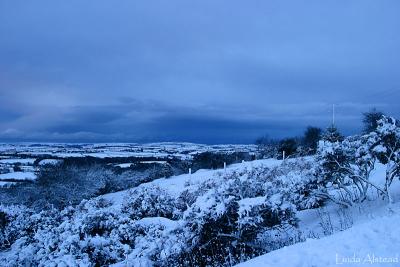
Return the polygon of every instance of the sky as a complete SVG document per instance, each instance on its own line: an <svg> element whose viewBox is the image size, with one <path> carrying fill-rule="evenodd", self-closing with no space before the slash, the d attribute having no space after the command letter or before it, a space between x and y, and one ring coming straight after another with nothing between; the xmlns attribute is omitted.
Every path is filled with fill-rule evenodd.
<svg viewBox="0 0 400 267"><path fill-rule="evenodd" d="M144 1L118 0L38 0L34 1L0 0L0 142L133 142L182 141L204 143L252 143L257 137L265 135L275 138L301 135L307 125L325 128L331 123L332 105L336 105L336 124L344 134L355 134L361 130L361 114L374 107L396 117L400 117L400 1L342 0L313 1L259 0L240 1L232 0L148 0Z"/></svg>

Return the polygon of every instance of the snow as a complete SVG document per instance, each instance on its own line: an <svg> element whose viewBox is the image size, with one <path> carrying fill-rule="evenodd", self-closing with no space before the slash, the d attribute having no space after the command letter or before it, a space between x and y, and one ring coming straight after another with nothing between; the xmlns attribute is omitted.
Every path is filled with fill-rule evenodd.
<svg viewBox="0 0 400 267"><path fill-rule="evenodd" d="M129 190L123 190L125 191L120 191L118 192L105 194L100 196L99 198L102 198L112 203L113 207L119 210Z"/></svg>
<svg viewBox="0 0 400 267"><path fill-rule="evenodd" d="M377 266L384 266L399 265L400 241L400 229L397 225L400 218L400 182L396 180L391 187L394 203L390 205L379 197L375 190L371 190L366 201L346 209L330 201L322 209L311 209L296 211L296 216L299 220L298 230L301 235L302 242L276 250L238 265L244 267L270 266L274 267L287 266L353 266L373 264ZM233 173L240 172L240 181L246 181L251 175L250 171L256 167L266 167L271 168L283 164L282 160L268 159L229 165L226 169L210 170L200 170L194 173L162 178L146 183L141 184L136 188L145 189L152 187L164 190L173 197L177 197L185 190L197 190L200 184L211 181L210 185L218 184L219 179L223 179ZM53 151L57 156L70 155L105 157L115 157L133 155L167 157L172 154L188 156L182 152L192 155L207 148L226 150L233 149L229 146L215 146L211 147L187 144L164 143L166 144L149 144L140 151L134 151L137 145L83 145L70 153L65 152L61 146L60 151ZM223 214L230 199L230 195L220 202L214 197L225 190L222 186L218 192L216 187L197 197L190 209L186 210L183 219L173 220L162 217L152 217L138 218L134 223L149 229L153 228L154 233L171 238L169 242L175 242L170 231L178 229L187 217L195 215L200 218L209 211L216 215ZM261 196L244 198L238 201L240 218L248 216L250 218L243 218L243 223L250 224L258 217L253 215L257 210L252 208L266 203L274 207L286 207L282 199L283 192L273 193ZM104 208L108 212L117 210L115 214L119 214L128 194L136 190L127 190L119 192L98 196L111 202L112 206ZM133 256L137 256L141 249L151 256L161 239L155 239L149 234L143 237L138 237ZM30 180L37 178L33 172L15 172L0 175L0 187L12 184L1 179ZM371 182L378 186L382 187L385 180L385 174L387 166L376 163L370 178ZM281 179L283 186L302 180L307 176L305 170L274 177ZM96 247L102 247L106 245L104 237L95 236L87 240ZM132 163L122 163L113 165L123 168L129 167ZM39 147L28 153L47 153ZM40 161L40 166L43 162L56 163L60 160L47 159ZM325 222L329 220L331 231L327 233ZM165 161L146 161L142 163L159 163ZM158 233L158 226L162 226L162 234ZM280 244L278 238L274 238L273 242ZM172 249L171 245L165 245L166 249ZM337 190L330 188L333 195ZM284 162L290 162L297 159L289 159ZM145 216L164 216L158 214ZM386 261L395 261L392 265ZM125 266L121 263L114 266ZM133 151L123 151L129 148ZM384 151L378 146L377 150ZM293 195L292 190L288 192ZM136 259L140 261L147 259Z"/></svg>
<svg viewBox="0 0 400 267"><path fill-rule="evenodd" d="M40 161L39 164L39 165L43 166L44 165L57 165L61 163L62 161L63 160L55 159L44 159Z"/></svg>
<svg viewBox="0 0 400 267"><path fill-rule="evenodd" d="M190 174L186 174L157 179L151 182L139 185L139 187L144 186L150 186L155 185L161 188L167 190L171 194L177 197L186 189L188 184L190 186L194 186L199 184L209 179L218 179L220 175L224 174L224 170L218 169L220 170L200 170L194 173ZM251 169L254 167L261 167L259 166L272 167L277 166L283 162L281 160L271 159L264 159L262 160L257 160L249 162L244 162L227 166L226 173L238 171L245 169ZM103 195L101 197L111 202L115 208L120 207L123 201L129 190L125 190L119 192L111 193Z"/></svg>
<svg viewBox="0 0 400 267"><path fill-rule="evenodd" d="M9 164L21 163L22 164L32 164L34 163L36 159L32 158L27 158L23 159L19 158L12 158L8 159L2 159L1 158L0 163Z"/></svg>
<svg viewBox="0 0 400 267"><path fill-rule="evenodd" d="M168 178L161 178L146 184L142 184L141 186L145 186L148 184L153 184L158 186L164 189L177 196L186 188L186 184L189 183L193 185L195 184L199 184L209 179L218 179L219 175L224 174L224 170L218 169L220 170L206 170L200 171L190 174L186 174L177 176L173 176ZM256 161L240 163L231 165L226 168L226 172L232 172L239 171L245 169L250 169L261 166L272 167L281 164L282 160L270 159L266 159L262 160L256 160Z"/></svg>
<svg viewBox="0 0 400 267"><path fill-rule="evenodd" d="M166 161L140 161L140 163L145 164L155 164L153 163L158 164L164 164L168 162Z"/></svg>
<svg viewBox="0 0 400 267"><path fill-rule="evenodd" d="M18 180L35 180L37 177L34 173L30 172L12 172L10 173L0 174L0 180L5 180L9 179Z"/></svg>
<svg viewBox="0 0 400 267"><path fill-rule="evenodd" d="M374 266L398 266L400 257L400 227L395 227L400 219L399 208L394 214L374 219L355 226L349 229L327 237L319 239L308 239L304 242L283 248L253 259L241 264L236 267L267 267L306 266L323 267L343 265L344 266L357 266L374 264Z"/></svg>
<svg viewBox="0 0 400 267"><path fill-rule="evenodd" d="M172 230L176 228L179 224L179 222L175 221L162 217L150 217L146 218L143 218L135 222L136 223L142 226L161 225L165 227L165 229Z"/></svg>
<svg viewBox="0 0 400 267"><path fill-rule="evenodd" d="M244 214L252 209L253 206L260 205L265 202L266 199L265 196L261 196L263 197L250 198L246 198L239 201L239 214Z"/></svg>
<svg viewBox="0 0 400 267"><path fill-rule="evenodd" d="M322 209L310 209L297 212L299 220L299 230L306 236L318 237L313 239L309 238L304 242L299 243L279 249L237 265L237 267L262 267L311 266L315 267L336 266L400 266L400 227L395 227L400 219L400 181L395 181L392 186L395 204L388 205L387 201L378 197L373 190L369 195L369 200L353 207L345 209L333 203L329 203ZM386 165L377 163L371 174L371 181L379 185L384 182ZM325 237L322 221L323 217L331 221L333 234ZM393 263L381 262L384 260L398 261Z"/></svg>
<svg viewBox="0 0 400 267"><path fill-rule="evenodd" d="M123 164L118 164L114 165L114 166L122 168L128 168L133 164L131 163L121 163Z"/></svg>
<svg viewBox="0 0 400 267"><path fill-rule="evenodd" d="M13 153L23 156L33 157L36 156L49 155L60 158L75 157L84 157L88 156L101 158L132 157L144 158L149 157L153 157L161 159L165 159L171 157L176 157L184 160L191 159L196 154L208 151L213 152L227 153L242 152L247 152L250 154L254 154L258 148L254 145L210 145L186 143L176 143L170 142L167 143L133 144L127 143L121 143L73 144L67 144L49 143L41 144L29 143L7 144L0 144L0 152Z"/></svg>

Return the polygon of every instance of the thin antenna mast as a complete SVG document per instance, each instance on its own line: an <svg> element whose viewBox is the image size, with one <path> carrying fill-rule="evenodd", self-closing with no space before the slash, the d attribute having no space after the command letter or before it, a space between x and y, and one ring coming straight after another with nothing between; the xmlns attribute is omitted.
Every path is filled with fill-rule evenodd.
<svg viewBox="0 0 400 267"><path fill-rule="evenodd" d="M334 127L335 123L335 104L333 104L332 109L332 124Z"/></svg>

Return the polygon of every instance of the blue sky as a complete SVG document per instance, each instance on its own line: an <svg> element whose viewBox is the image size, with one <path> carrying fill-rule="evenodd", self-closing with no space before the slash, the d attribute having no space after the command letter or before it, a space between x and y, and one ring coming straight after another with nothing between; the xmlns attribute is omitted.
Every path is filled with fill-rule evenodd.
<svg viewBox="0 0 400 267"><path fill-rule="evenodd" d="M252 143L256 137L267 134L273 137L300 135L308 124L325 128L330 122L332 103L336 104L338 126L347 135L360 131L361 113L375 107L399 118L400 76L400 1L353 1L228 1L214 0L192 1L177 0L161 1L76 1L40 1L0 0L0 141L96 142L105 141L145 142L150 141L189 141L205 143Z"/></svg>

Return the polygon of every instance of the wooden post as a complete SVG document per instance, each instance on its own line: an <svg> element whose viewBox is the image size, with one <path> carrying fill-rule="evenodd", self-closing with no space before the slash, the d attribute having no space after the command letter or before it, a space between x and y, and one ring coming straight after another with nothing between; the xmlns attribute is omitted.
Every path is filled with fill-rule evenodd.
<svg viewBox="0 0 400 267"><path fill-rule="evenodd" d="M282 152L283 160L285 160L285 151Z"/></svg>
<svg viewBox="0 0 400 267"><path fill-rule="evenodd" d="M224 172L226 172L226 162L224 162Z"/></svg>
<svg viewBox="0 0 400 267"><path fill-rule="evenodd" d="M192 172L192 169L190 167L189 169L189 173L191 176Z"/></svg>

